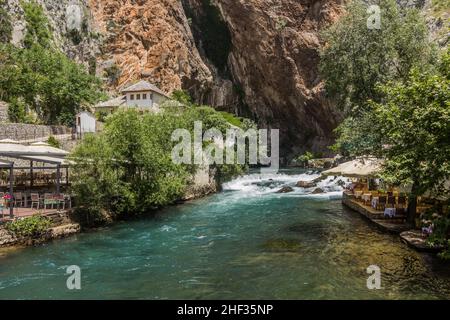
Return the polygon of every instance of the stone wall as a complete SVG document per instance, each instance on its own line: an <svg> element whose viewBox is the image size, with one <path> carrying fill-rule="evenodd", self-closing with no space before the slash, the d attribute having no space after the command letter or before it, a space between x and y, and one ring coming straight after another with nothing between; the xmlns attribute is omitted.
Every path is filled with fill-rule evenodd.
<svg viewBox="0 0 450 320"><path fill-rule="evenodd" d="M20 123L0 123L0 139L11 139L21 141L33 140L37 140L40 138L47 138L50 136L72 135L72 129L68 127L62 126L52 126L36 125Z"/></svg>

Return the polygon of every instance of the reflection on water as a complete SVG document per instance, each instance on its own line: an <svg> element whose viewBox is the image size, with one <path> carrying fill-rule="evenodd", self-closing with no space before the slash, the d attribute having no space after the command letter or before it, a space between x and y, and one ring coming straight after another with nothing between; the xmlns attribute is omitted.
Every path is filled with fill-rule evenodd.
<svg viewBox="0 0 450 320"><path fill-rule="evenodd" d="M117 224L111 228L84 234L38 247L12 250L0 255L0 298L65 298L212 299L415 299L422 298L429 299L450 298L450 278L448 264L441 263L431 256L417 253L400 242L397 237L380 233L371 227L355 213L343 208L339 200L332 200L341 193L333 178L320 184L328 193L321 195L310 195L311 190L295 188L293 193L284 195L274 193L283 185L294 186L298 180L311 180L317 176L280 174L269 176L249 175L225 185L223 193L182 205L165 209L154 218ZM73 264L81 266L82 275L82 291L69 291L66 287L65 267ZM382 273L382 290L368 290L366 286L368 265L379 265Z"/></svg>

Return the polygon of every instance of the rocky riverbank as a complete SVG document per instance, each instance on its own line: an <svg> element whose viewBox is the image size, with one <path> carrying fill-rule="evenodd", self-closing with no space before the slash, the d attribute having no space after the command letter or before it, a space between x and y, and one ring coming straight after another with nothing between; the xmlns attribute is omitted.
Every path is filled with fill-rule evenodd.
<svg viewBox="0 0 450 320"><path fill-rule="evenodd" d="M65 220L65 222L59 225L55 225L50 228L45 232L37 236L32 237L30 236L20 236L8 230L3 226L0 226L0 247L17 246L27 246L40 244L52 240L67 237L80 232L81 228L80 224L76 222L68 220Z"/></svg>

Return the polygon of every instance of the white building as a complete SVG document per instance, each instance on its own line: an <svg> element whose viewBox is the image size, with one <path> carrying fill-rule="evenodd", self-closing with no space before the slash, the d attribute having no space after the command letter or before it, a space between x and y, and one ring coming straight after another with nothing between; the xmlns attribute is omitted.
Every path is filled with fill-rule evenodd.
<svg viewBox="0 0 450 320"><path fill-rule="evenodd" d="M95 116L89 112L85 111L81 112L76 115L76 132L78 137L82 136L86 133L95 133L97 128L97 125Z"/></svg>
<svg viewBox="0 0 450 320"><path fill-rule="evenodd" d="M144 80L142 80L137 83L127 87L121 90L121 96L99 104L95 107L95 111L104 111L108 113L111 113L121 107L130 108L136 108L142 111L147 111L158 112L162 103L170 99L169 96L154 85Z"/></svg>

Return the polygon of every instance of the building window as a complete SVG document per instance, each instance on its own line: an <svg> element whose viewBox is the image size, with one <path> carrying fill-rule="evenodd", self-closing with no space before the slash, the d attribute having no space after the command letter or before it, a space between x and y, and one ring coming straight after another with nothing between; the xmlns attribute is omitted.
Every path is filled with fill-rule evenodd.
<svg viewBox="0 0 450 320"><path fill-rule="evenodd" d="M144 93L143 96L143 100L146 100L147 98L147 94Z"/></svg>
<svg viewBox="0 0 450 320"><path fill-rule="evenodd" d="M130 100L134 100L134 94L131 94L130 96Z"/></svg>
<svg viewBox="0 0 450 320"><path fill-rule="evenodd" d="M139 94L136 95L136 100L140 100L141 95Z"/></svg>

